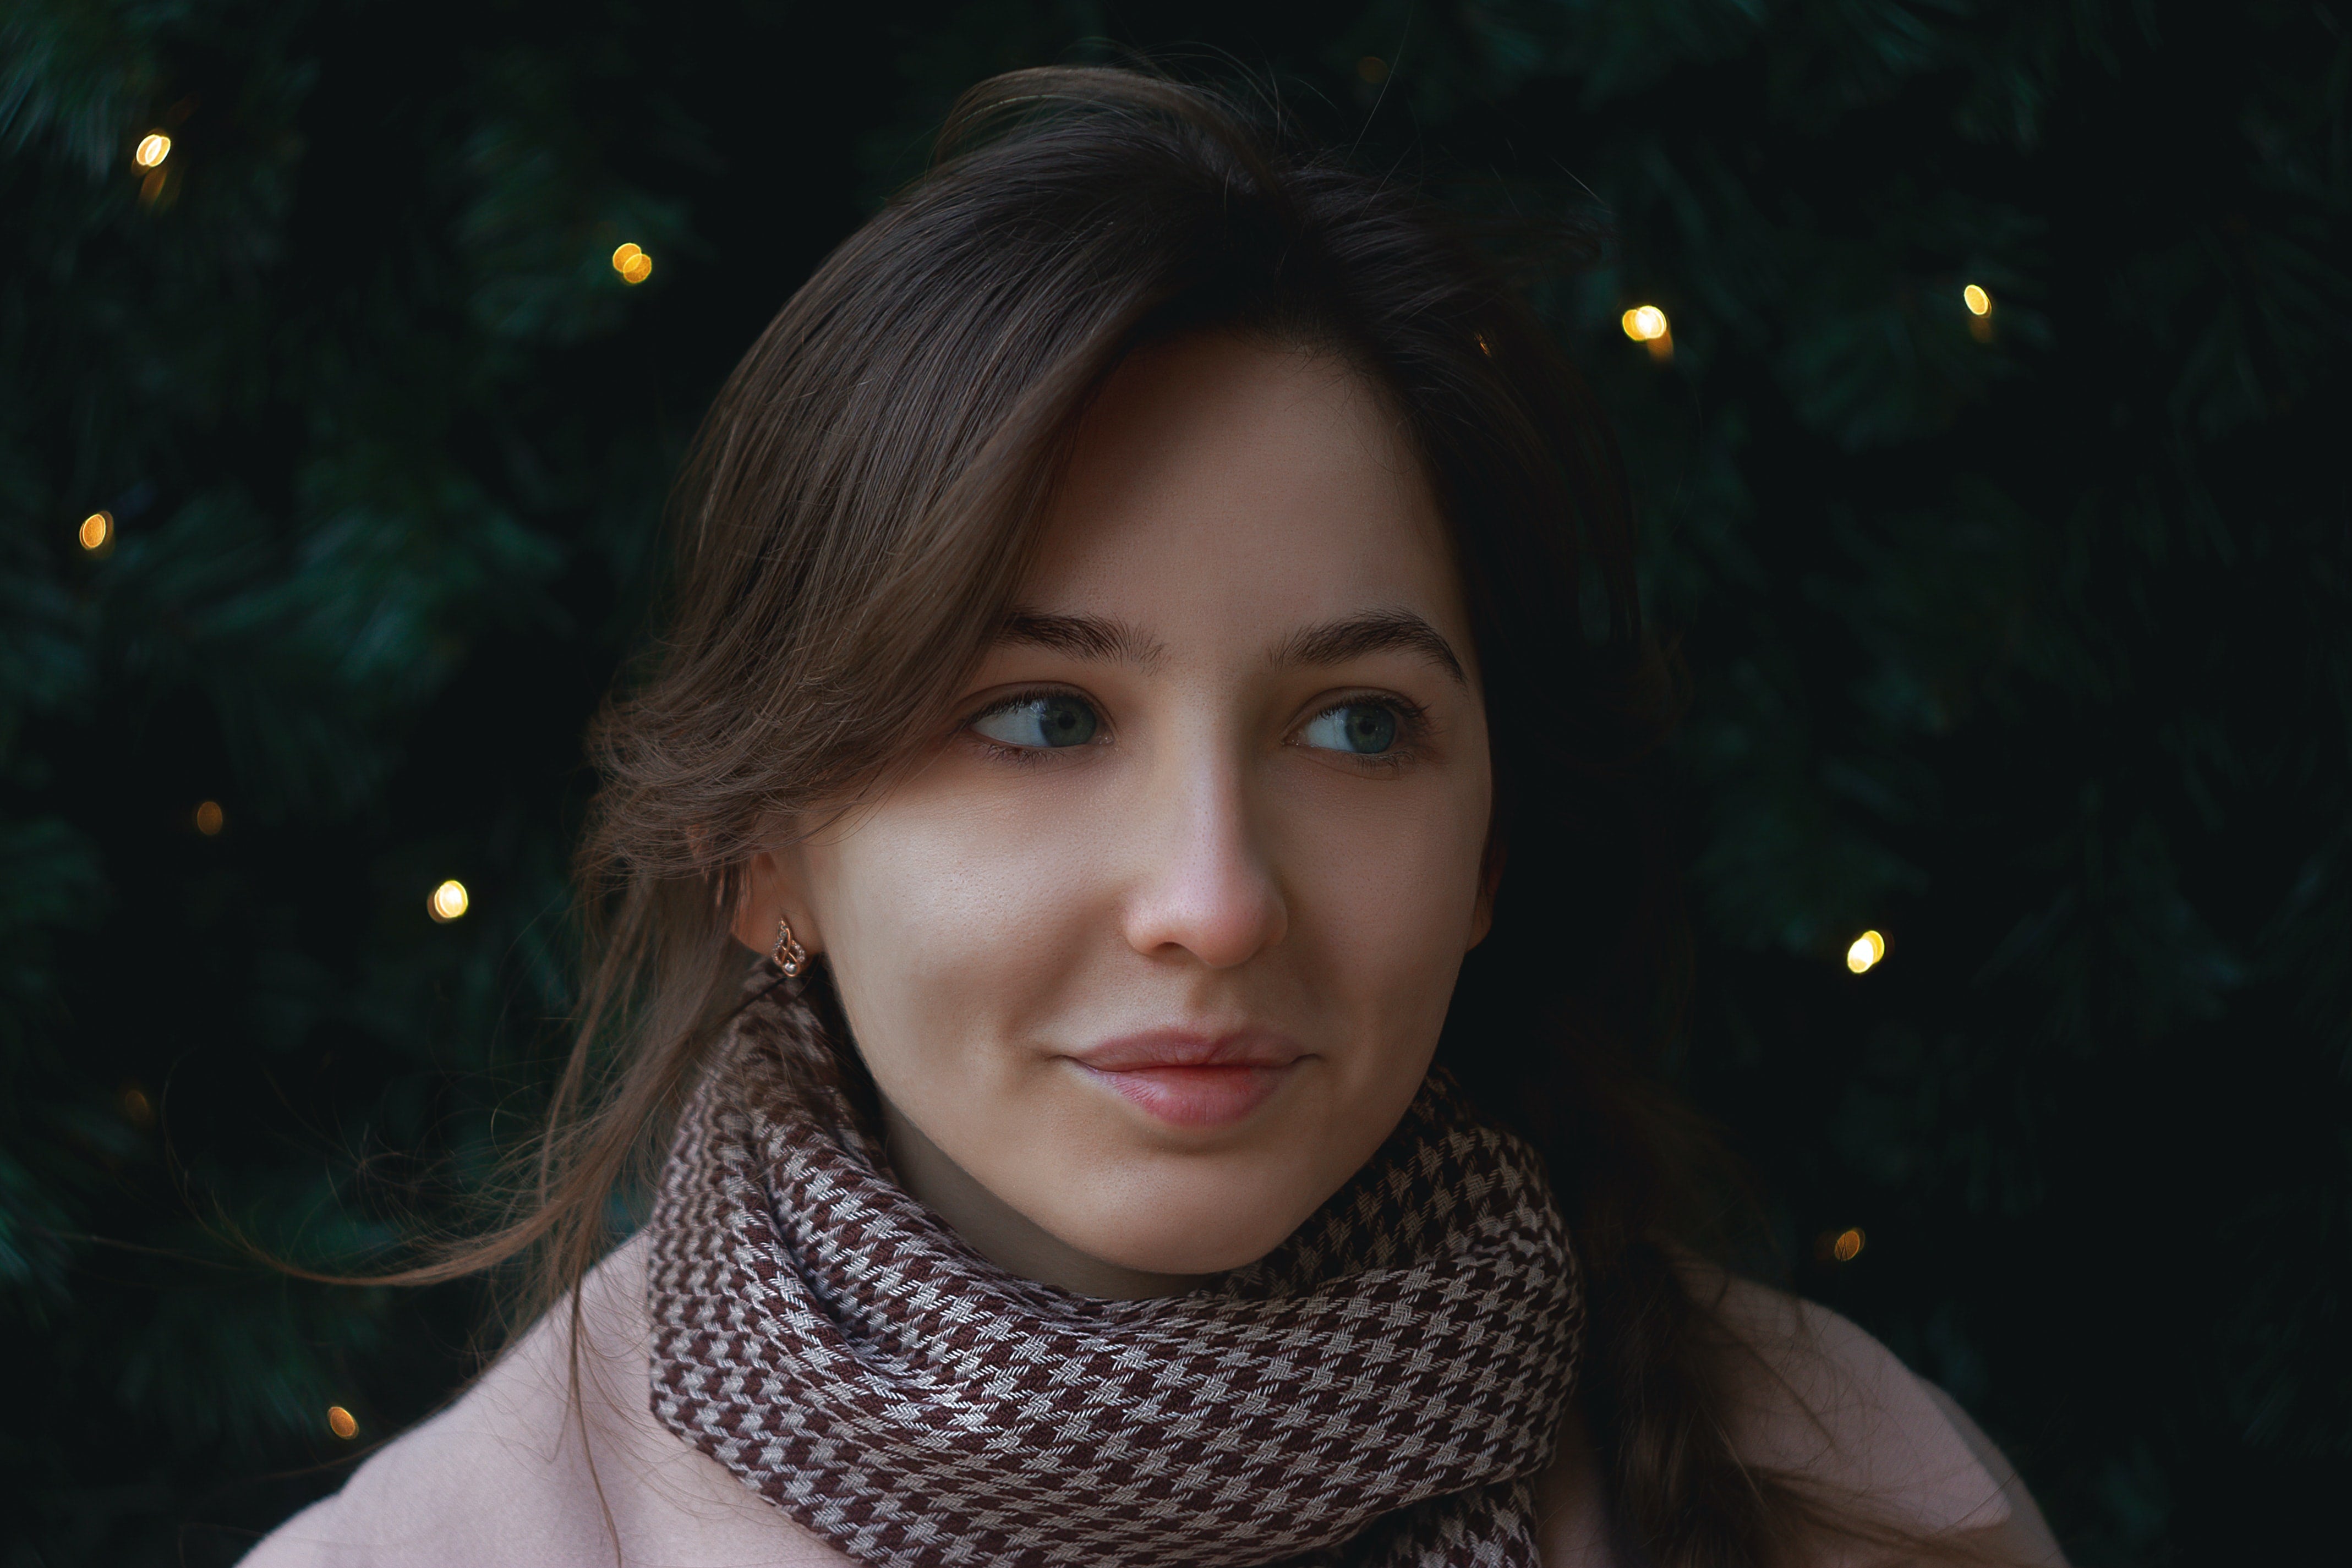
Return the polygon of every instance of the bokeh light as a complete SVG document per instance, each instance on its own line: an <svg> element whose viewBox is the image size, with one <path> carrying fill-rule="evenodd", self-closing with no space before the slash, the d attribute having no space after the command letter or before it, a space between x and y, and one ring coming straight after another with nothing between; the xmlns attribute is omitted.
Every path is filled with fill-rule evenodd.
<svg viewBox="0 0 2352 1568"><path fill-rule="evenodd" d="M614 249L610 263L626 284L634 285L644 282L650 275L653 266L652 256L635 243L625 243Z"/></svg>
<svg viewBox="0 0 2352 1568"><path fill-rule="evenodd" d="M1369 84L1378 84L1385 80L1391 72L1386 61L1378 57L1368 55L1360 57L1357 64L1357 72L1360 79Z"/></svg>
<svg viewBox="0 0 2352 1568"><path fill-rule="evenodd" d="M1963 298L1967 308L1972 315L1979 317L1988 316L1993 308L1990 294L1979 285L1970 282L1963 288Z"/></svg>
<svg viewBox="0 0 2352 1568"><path fill-rule="evenodd" d="M1626 310L1621 318L1621 327L1627 337L1636 341L1652 342L1665 338L1669 329L1667 319L1664 311L1653 305L1643 305Z"/></svg>
<svg viewBox="0 0 2352 1568"><path fill-rule="evenodd" d="M172 139L158 130L150 133L138 143L134 154L134 162L142 169L152 170L158 168L171 153Z"/></svg>
<svg viewBox="0 0 2352 1568"><path fill-rule="evenodd" d="M225 812L217 801L207 800L199 803L194 810L194 822L197 831L205 837L217 836L225 827Z"/></svg>
<svg viewBox="0 0 2352 1568"><path fill-rule="evenodd" d="M331 1432L338 1438L350 1439L355 1436L357 1428L355 1418L344 1406L331 1405L327 1411L327 1424Z"/></svg>
<svg viewBox="0 0 2352 1568"><path fill-rule="evenodd" d="M428 915L437 923L448 923L464 916L470 905L469 894L463 883L453 878L443 882L434 889L427 901Z"/></svg>
<svg viewBox="0 0 2352 1568"><path fill-rule="evenodd" d="M92 554L104 554L113 543L115 525L111 512L102 510L88 515L77 529L77 539L83 551Z"/></svg>
<svg viewBox="0 0 2352 1568"><path fill-rule="evenodd" d="M1883 960L1885 953L1885 941L1877 930L1866 930L1854 939L1846 951L1846 963L1849 969L1858 975L1868 971Z"/></svg>
<svg viewBox="0 0 2352 1568"><path fill-rule="evenodd" d="M1864 1234L1861 1229L1850 1228L1838 1234L1832 1244L1831 1254L1838 1262L1850 1262L1863 1251L1865 1241Z"/></svg>

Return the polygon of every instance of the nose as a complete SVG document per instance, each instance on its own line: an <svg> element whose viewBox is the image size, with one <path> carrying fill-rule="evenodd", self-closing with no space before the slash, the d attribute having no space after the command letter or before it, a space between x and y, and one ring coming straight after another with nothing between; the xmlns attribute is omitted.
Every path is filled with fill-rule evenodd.
<svg viewBox="0 0 2352 1568"><path fill-rule="evenodd" d="M1251 819L1243 763L1231 757L1176 769L1150 780L1146 817L1129 841L1139 858L1122 915L1125 938L1135 952L1155 957L1183 954L1214 970L1238 966L1281 942L1286 933L1288 913L1276 869Z"/></svg>

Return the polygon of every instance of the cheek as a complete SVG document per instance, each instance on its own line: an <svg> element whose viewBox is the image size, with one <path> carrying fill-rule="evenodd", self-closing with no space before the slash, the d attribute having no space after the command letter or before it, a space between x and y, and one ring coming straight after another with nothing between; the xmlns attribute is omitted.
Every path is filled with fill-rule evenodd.
<svg viewBox="0 0 2352 1568"><path fill-rule="evenodd" d="M1488 815L1484 773L1475 779L1441 780L1424 790L1411 781L1358 793L1340 809L1303 801L1287 830L1284 874L1294 908L1296 935L1327 993L1318 1000L1354 1017L1359 1038L1393 1040L1403 1035L1432 1044L1471 937Z"/></svg>
<svg viewBox="0 0 2352 1568"><path fill-rule="evenodd" d="M835 981L866 1059L884 1092L910 1110L956 1082L971 1084L1009 1073L1020 1064L997 1052L968 1049L975 1043L1018 1037L1053 1009L1074 983L1092 906L1086 869L1093 862L1076 822L1063 817L1058 833L1031 812L914 801L887 810L834 843L810 846L809 867Z"/></svg>

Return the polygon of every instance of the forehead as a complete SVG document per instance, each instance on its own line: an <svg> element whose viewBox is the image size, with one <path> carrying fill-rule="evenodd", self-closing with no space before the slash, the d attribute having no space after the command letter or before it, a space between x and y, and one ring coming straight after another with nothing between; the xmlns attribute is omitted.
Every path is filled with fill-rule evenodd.
<svg viewBox="0 0 2352 1568"><path fill-rule="evenodd" d="M1467 638L1445 523L1408 434L1384 399L1337 357L1229 337L1202 337L1153 347L1132 357L1115 375L1080 428L1071 465L1021 599L1041 609L1107 613L1171 631L1188 623L1239 629L1327 620L1380 607L1419 612L1466 649Z"/></svg>

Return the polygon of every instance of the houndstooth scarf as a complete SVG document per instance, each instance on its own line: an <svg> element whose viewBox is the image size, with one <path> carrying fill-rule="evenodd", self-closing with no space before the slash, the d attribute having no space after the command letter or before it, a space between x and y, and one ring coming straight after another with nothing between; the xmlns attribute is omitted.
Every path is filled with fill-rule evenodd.
<svg viewBox="0 0 2352 1568"><path fill-rule="evenodd" d="M663 1422L853 1560L882 1568L962 1565L1537 1564L1530 1479L1551 1458L1583 1328L1580 1289L1561 1222L1530 1149L1476 1119L1437 1074L1369 1166L1270 1257L1181 1298L1125 1301L1084 1298L1010 1277L976 1255L891 1179L874 1133L853 1110L841 1067L796 984L777 984L744 1007L684 1115L651 1224L652 1408Z"/></svg>

